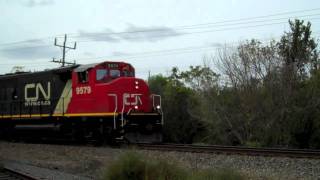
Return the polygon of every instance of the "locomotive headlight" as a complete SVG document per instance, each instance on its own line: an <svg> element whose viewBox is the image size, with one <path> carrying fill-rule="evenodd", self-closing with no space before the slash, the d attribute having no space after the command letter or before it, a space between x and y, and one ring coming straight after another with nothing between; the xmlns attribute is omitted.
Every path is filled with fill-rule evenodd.
<svg viewBox="0 0 320 180"><path fill-rule="evenodd" d="M136 106L134 106L135 109L139 109L138 108L137 104Z"/></svg>
<svg viewBox="0 0 320 180"><path fill-rule="evenodd" d="M155 107L158 109L160 109L161 108L159 104L158 106Z"/></svg>
<svg viewBox="0 0 320 180"><path fill-rule="evenodd" d="M136 89L139 89L139 86L135 86Z"/></svg>
<svg viewBox="0 0 320 180"><path fill-rule="evenodd" d="M138 85L140 83L137 81L135 81L135 84Z"/></svg>

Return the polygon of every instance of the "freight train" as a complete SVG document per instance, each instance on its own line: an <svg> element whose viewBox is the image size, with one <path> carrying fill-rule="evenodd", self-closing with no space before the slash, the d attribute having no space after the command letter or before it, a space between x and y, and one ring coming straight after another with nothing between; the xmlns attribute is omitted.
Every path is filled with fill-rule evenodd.
<svg viewBox="0 0 320 180"><path fill-rule="evenodd" d="M93 139L98 142L109 142L118 139L126 140L130 142L145 142L156 143L162 141L162 133L163 119L161 105L161 98L159 95L151 94L147 83L143 80L135 77L135 70L132 65L124 62L107 62L82 65L75 65L42 71L36 72L22 72L10 74L0 75L0 136L6 138L15 137L23 132L30 132L39 136L43 135L39 132L52 132L62 135L71 137L76 140L85 141L89 139Z"/></svg>

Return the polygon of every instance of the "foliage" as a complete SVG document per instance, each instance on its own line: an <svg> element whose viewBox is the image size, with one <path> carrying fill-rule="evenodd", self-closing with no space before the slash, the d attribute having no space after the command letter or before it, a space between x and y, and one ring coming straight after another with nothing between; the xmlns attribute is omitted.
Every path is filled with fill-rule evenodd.
<svg viewBox="0 0 320 180"><path fill-rule="evenodd" d="M216 180L241 180L246 178L239 173L233 170L229 169L207 170L191 171L185 168L178 166L177 163L169 163L163 160L157 160L143 157L142 155L132 152L127 152L114 162L106 169L106 173L103 177L103 179L110 180L201 180L205 179Z"/></svg>
<svg viewBox="0 0 320 180"><path fill-rule="evenodd" d="M158 93L163 96L162 103L164 114L164 118L166 121L164 128L165 141L184 143L192 143L194 137L198 130L201 126L201 122L200 122L198 117L194 115L192 111L194 110L197 105L197 101L194 97L194 92L189 88L185 86L176 78L172 77L166 78L162 76L157 76L149 78L149 84L152 91ZM182 113L176 113L180 111ZM161 84L161 86L158 85Z"/></svg>
<svg viewBox="0 0 320 180"><path fill-rule="evenodd" d="M142 159L141 157L137 155L132 153L128 153L127 155L123 156L121 156L119 160L115 162L110 166L108 171L106 175L105 174L105 179L116 180L127 180L125 179L137 180L141 179L145 176L146 164Z"/></svg>
<svg viewBox="0 0 320 180"><path fill-rule="evenodd" d="M171 179L182 180L186 179L187 175L186 170L173 163L169 164L168 162L161 160L150 159L146 158L139 154L134 152L128 152L119 157L120 158L111 164L106 171L106 174L104 175L104 179L109 180L162 180Z"/></svg>
<svg viewBox="0 0 320 180"><path fill-rule="evenodd" d="M319 53L317 49L317 45L315 41L311 36L311 24L309 21L305 26L303 20L296 20L294 21L289 21L291 31L284 34L278 44L279 54L281 55L284 62L284 67L291 75L299 74L300 78L306 78L308 73L308 64L312 70L318 70L319 62ZM289 71L294 71L290 72Z"/></svg>
<svg viewBox="0 0 320 180"><path fill-rule="evenodd" d="M315 40L312 36L311 24L300 20L289 21L290 31L285 33L278 42L273 40L268 43L263 43L257 40L245 41L235 48L228 48L220 50L217 57L212 59L219 70L219 74L206 64L202 66L191 66L188 70L182 71L175 67L167 77L159 75L149 78L149 84L152 91L162 95L165 124L165 140L169 142L192 143L205 143L231 145L284 147L305 148L320 148L320 88L319 49Z"/></svg>

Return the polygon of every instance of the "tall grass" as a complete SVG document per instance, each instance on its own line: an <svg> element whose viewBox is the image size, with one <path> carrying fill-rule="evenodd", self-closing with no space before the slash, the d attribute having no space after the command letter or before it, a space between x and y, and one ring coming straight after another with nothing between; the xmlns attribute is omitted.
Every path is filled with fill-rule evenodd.
<svg viewBox="0 0 320 180"><path fill-rule="evenodd" d="M206 170L194 171L181 167L177 163L169 162L162 160L157 160L145 157L140 154L133 152L127 152L121 156L115 161L109 165L103 177L103 180L243 180L246 178L239 173L229 169L211 170Z"/></svg>

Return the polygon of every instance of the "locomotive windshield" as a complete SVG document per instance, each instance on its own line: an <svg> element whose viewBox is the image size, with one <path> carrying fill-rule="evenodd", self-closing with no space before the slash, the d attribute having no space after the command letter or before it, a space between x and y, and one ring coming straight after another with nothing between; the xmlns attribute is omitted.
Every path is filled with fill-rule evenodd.
<svg viewBox="0 0 320 180"><path fill-rule="evenodd" d="M96 81L99 82L108 82L111 80L121 77L134 77L134 70L132 66L128 64L122 63L106 63L108 64L103 64L97 67L96 72Z"/></svg>
<svg viewBox="0 0 320 180"><path fill-rule="evenodd" d="M103 80L106 76L107 78L108 72L108 70L106 69L97 69L96 72L96 80L99 81Z"/></svg>
<svg viewBox="0 0 320 180"><path fill-rule="evenodd" d="M112 79L114 79L120 77L120 70L116 69L111 69L110 71L110 75Z"/></svg>

